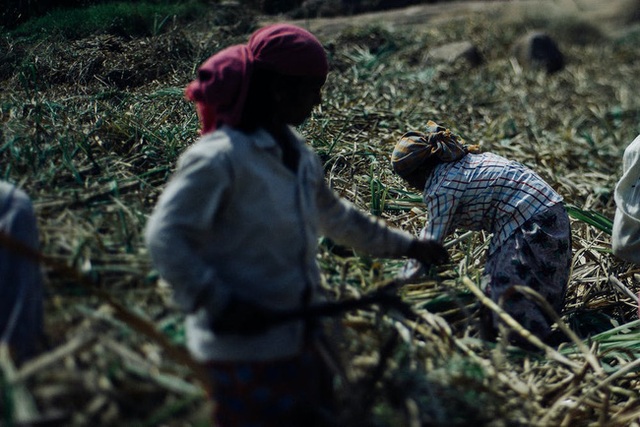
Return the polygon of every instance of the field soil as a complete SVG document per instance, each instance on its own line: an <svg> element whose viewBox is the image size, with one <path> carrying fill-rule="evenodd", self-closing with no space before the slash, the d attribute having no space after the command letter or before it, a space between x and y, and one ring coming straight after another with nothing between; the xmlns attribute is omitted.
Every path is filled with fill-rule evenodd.
<svg viewBox="0 0 640 427"><path fill-rule="evenodd" d="M384 11L366 13L350 16L326 18L314 18L306 20L294 20L289 22L304 26L321 37L327 37L354 26L383 25L395 30L433 25L446 21L463 18L476 18L480 15L498 25L530 18L543 19L556 19L564 17L571 19L579 19L597 26L606 33L615 34L626 31L630 25L634 25L640 18L639 12L640 6L638 0L613 0L609 1L591 0L498 0L472 1L448 1L431 3ZM264 22L270 22L274 19L270 18Z"/></svg>

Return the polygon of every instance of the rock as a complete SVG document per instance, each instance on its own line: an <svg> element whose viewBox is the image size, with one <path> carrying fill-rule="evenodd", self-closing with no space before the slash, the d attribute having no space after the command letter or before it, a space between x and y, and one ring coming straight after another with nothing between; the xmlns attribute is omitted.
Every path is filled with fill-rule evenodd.
<svg viewBox="0 0 640 427"><path fill-rule="evenodd" d="M512 54L523 69L541 69L550 74L563 69L564 65L564 57L557 44L547 33L537 31L528 33L517 40L514 44L512 50Z"/></svg>
<svg viewBox="0 0 640 427"><path fill-rule="evenodd" d="M460 60L467 60L471 66L479 66L483 61L482 57L478 49L471 42L465 41L461 42L455 42L446 44L433 49L429 53L429 57L434 60L443 62L452 63L457 62Z"/></svg>

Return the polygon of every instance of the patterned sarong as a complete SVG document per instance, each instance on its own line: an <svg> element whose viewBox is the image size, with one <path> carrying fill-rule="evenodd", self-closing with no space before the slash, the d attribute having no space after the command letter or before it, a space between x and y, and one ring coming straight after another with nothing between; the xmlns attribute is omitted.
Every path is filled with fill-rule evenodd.
<svg viewBox="0 0 640 427"><path fill-rule="evenodd" d="M319 425L320 414L327 411L331 404L331 395L332 379L327 369L315 352L310 350L294 358L283 360L260 362L211 362L208 366L213 388L212 397L214 404L213 422L215 427L278 427L311 426Z"/></svg>
<svg viewBox="0 0 640 427"><path fill-rule="evenodd" d="M525 285L536 291L549 302L559 315L564 305L564 299L569 277L572 258L571 245L571 233L569 219L563 204L559 203L551 208L536 215L529 220L488 258L484 271L489 277L489 283L484 292L497 303L505 296L502 308L530 332L544 340L550 335L552 322L540 307L520 293L504 293L515 285ZM497 316L493 315L493 328L498 326Z"/></svg>

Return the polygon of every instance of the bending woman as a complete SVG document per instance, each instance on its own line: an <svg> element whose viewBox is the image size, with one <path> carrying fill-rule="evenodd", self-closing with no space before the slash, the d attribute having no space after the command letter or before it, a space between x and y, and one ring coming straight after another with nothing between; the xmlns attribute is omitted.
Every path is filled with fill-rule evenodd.
<svg viewBox="0 0 640 427"><path fill-rule="evenodd" d="M527 329L544 340L551 341L551 320L537 304L518 293L505 294L514 285L528 286L543 296L559 314L562 310L572 260L570 223L560 195L534 172L521 164L491 153L478 153L478 147L465 144L463 140L449 130L429 120L426 133L414 132L406 133L395 146L391 160L394 171L410 185L422 192L428 215L428 221L421 233L421 238L443 242L446 236L456 230L483 230L493 234L488 250L485 266L485 293L498 303L504 299L503 308ZM488 337L494 336L498 325L498 318L494 313L484 326ZM408 276L421 274L419 266L409 264L404 271ZM517 344L526 345L514 333L510 339Z"/></svg>

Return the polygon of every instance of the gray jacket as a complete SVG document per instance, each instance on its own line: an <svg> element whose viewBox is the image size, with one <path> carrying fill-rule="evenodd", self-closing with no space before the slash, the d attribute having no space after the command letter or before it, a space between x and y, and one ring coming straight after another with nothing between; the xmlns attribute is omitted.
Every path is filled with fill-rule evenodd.
<svg viewBox="0 0 640 427"><path fill-rule="evenodd" d="M267 132L261 129L249 135L228 127L223 127L199 140L181 156L175 173L160 198L147 224L146 241L153 261L161 276L172 286L176 303L187 312L187 346L198 360L267 360L290 356L298 352L302 343L302 323L294 322L272 328L258 336L215 335L208 326L210 316L224 307L230 296L234 295L271 309L291 309L300 307L303 297L319 285L320 273L316 260L318 239L321 235L379 257L396 257L405 254L414 236L406 232L386 227L382 220L362 213L350 203L336 196L325 182L322 164L317 156L291 128L290 135L300 153L297 174L283 165L280 147Z"/></svg>

